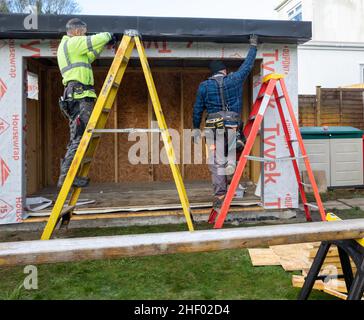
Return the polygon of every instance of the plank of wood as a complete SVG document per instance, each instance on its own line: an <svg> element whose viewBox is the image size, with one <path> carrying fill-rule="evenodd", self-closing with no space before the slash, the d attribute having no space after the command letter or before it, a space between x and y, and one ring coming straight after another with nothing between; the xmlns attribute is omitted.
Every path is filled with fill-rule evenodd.
<svg viewBox="0 0 364 320"><path fill-rule="evenodd" d="M30 241L6 243L0 243L0 266L35 264L100 259L118 258L136 256L145 256L180 253L204 252L231 249L266 247L274 245L334 240L353 239L364 237L364 219L355 219L333 222L318 222L258 227L198 231L192 232L176 232L149 234L66 239L60 239L45 241Z"/></svg>
<svg viewBox="0 0 364 320"><path fill-rule="evenodd" d="M164 205L135 206L109 207L83 208L80 206L74 210L74 215L102 214L105 213L128 212L154 211L169 210L175 210L182 209L182 204L166 204ZM260 203L260 201L233 201L231 206L236 207L247 207L258 206ZM211 208L211 202L203 202L199 203L190 203L190 209ZM50 210L43 210L38 212L29 212L29 216L38 217L49 216L51 212ZM257 210L261 210L261 208L257 208Z"/></svg>
<svg viewBox="0 0 364 320"><path fill-rule="evenodd" d="M316 280L313 289L323 291L326 289L334 290L343 293L347 293L347 289L344 280L336 279L331 279L328 281ZM302 288L305 281L305 276L293 275L292 278L292 286L298 288Z"/></svg>
<svg viewBox="0 0 364 320"><path fill-rule="evenodd" d="M272 266L281 265L280 262L279 256L276 255L271 248L265 248L263 249L250 249L248 250L251 260L253 266Z"/></svg>
<svg viewBox="0 0 364 320"><path fill-rule="evenodd" d="M295 244L279 246L272 246L271 248L274 253L279 257L280 264L281 264L285 271L292 271L301 270L305 268L310 268L311 264L308 257L309 252L312 247L312 244L299 243L300 244Z"/></svg>
<svg viewBox="0 0 364 320"><path fill-rule="evenodd" d="M292 286L296 288L302 288L304 284L305 280L305 278L304 276L294 275L292 277ZM323 291L324 287L324 284L322 280L316 280L314 284L313 289Z"/></svg>
<svg viewBox="0 0 364 320"><path fill-rule="evenodd" d="M324 292L339 298L343 300L347 300L347 295L338 291L334 290L330 288L325 287L323 290Z"/></svg>

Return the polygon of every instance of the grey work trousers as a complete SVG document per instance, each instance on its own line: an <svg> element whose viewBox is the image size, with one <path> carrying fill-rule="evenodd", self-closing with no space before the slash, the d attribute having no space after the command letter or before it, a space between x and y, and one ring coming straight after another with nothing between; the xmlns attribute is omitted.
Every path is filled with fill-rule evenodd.
<svg viewBox="0 0 364 320"><path fill-rule="evenodd" d="M236 167L236 130L224 128L226 129L206 129L205 132L208 160L208 166L211 173L214 197L219 197L227 193L228 184L230 183L233 175L227 174L226 169L227 165Z"/></svg>
<svg viewBox="0 0 364 320"><path fill-rule="evenodd" d="M78 147L83 134L90 118L95 103L95 99L88 98L81 99L75 100L75 105L74 107L79 109L78 113L69 121L70 133L70 140L67 146L67 150L65 156L61 161L60 174L60 180L65 178L70 167Z"/></svg>

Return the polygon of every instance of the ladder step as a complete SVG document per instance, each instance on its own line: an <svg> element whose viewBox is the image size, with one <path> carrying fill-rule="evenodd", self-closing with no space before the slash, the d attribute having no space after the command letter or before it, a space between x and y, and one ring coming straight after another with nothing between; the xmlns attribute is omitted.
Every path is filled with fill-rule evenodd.
<svg viewBox="0 0 364 320"><path fill-rule="evenodd" d="M59 218L60 218L73 211L75 207L76 206L65 206L62 210L59 216Z"/></svg>
<svg viewBox="0 0 364 320"><path fill-rule="evenodd" d="M117 90L120 86L120 84L116 83L115 81L112 85L112 87L116 88Z"/></svg>
<svg viewBox="0 0 364 320"><path fill-rule="evenodd" d="M83 159L81 163L83 164L86 164L92 162L92 158L90 157L86 157L84 158Z"/></svg>
<svg viewBox="0 0 364 320"><path fill-rule="evenodd" d="M162 129L148 129L130 128L126 128L124 129L93 129L92 132L95 133L101 134L102 133L159 133L163 131Z"/></svg>
<svg viewBox="0 0 364 320"><path fill-rule="evenodd" d="M308 187L312 187L312 185L310 184L305 183L301 182L300 184L303 186Z"/></svg>
<svg viewBox="0 0 364 320"><path fill-rule="evenodd" d="M316 205L309 203L304 203L304 206L310 207L315 209L319 209L320 208Z"/></svg>
<svg viewBox="0 0 364 320"><path fill-rule="evenodd" d="M244 156L249 160L261 162L272 162L289 161L296 160L305 158L308 156L296 157L289 157L271 158L258 157L252 156Z"/></svg>
<svg viewBox="0 0 364 320"><path fill-rule="evenodd" d="M255 114L254 116L250 117L248 121L254 121L256 118Z"/></svg>
<svg viewBox="0 0 364 320"><path fill-rule="evenodd" d="M277 98L280 100L284 98L286 97L283 95L282 95Z"/></svg>
<svg viewBox="0 0 364 320"><path fill-rule="evenodd" d="M101 138L101 134L93 134L92 137L92 139L97 139Z"/></svg>
<svg viewBox="0 0 364 320"><path fill-rule="evenodd" d="M122 62L126 64L129 62L129 57L128 59L125 55L124 57L123 55Z"/></svg>
<svg viewBox="0 0 364 320"><path fill-rule="evenodd" d="M111 112L111 108L105 108L101 111L105 113L110 113Z"/></svg>

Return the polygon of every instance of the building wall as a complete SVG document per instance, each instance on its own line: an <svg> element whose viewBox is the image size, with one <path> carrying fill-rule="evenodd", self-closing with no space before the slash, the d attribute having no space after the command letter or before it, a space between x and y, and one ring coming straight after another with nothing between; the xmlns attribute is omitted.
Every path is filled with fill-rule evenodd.
<svg viewBox="0 0 364 320"><path fill-rule="evenodd" d="M281 6L277 7L277 14L280 19L289 19L288 14L289 10L301 3L303 16L303 20L312 21L313 27L313 31L312 41L300 46L298 50L299 72L299 94L315 94L315 86L334 87L356 84L364 81L364 0L289 0L283 1Z"/></svg>
<svg viewBox="0 0 364 320"><path fill-rule="evenodd" d="M333 88L355 84L364 82L364 43L361 45L340 45L336 43L328 44L318 44L313 42L299 47L298 55L299 67L299 81L298 86L299 94L315 94L316 90L316 86L321 86L327 88Z"/></svg>
<svg viewBox="0 0 364 320"><path fill-rule="evenodd" d="M364 43L364 0L314 0L312 5L313 19L313 41L347 42L355 42Z"/></svg>
<svg viewBox="0 0 364 320"><path fill-rule="evenodd" d="M25 195L26 178L25 174L26 126L25 101L24 97L25 85L23 78L23 69L24 57L55 57L59 42L55 40L0 40L0 97L0 162L1 166L0 193L0 224L21 222L23 213L22 207ZM204 43L189 42L185 43L152 42L145 44L147 56L151 58L195 58L214 59L219 58L242 59L247 55L248 45ZM260 73L254 79L255 92L259 88L263 76L273 72L278 72L286 74L287 87L297 116L298 95L297 90L297 46L293 45L263 44L259 48L257 58L263 61ZM268 208L289 208L298 206L297 188L290 162L279 162L274 166L269 166L264 172L264 206ZM275 157L288 156L288 152L275 104L271 103L268 109L264 132L264 152L266 156ZM114 57L113 48L106 48L101 57ZM138 56L135 51L132 56Z"/></svg>

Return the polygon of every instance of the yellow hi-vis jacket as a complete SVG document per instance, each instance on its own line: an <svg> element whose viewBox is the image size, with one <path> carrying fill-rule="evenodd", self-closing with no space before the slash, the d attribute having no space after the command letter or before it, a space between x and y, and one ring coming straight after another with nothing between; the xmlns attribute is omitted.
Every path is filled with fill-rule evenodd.
<svg viewBox="0 0 364 320"><path fill-rule="evenodd" d="M91 64L99 55L106 45L112 38L111 34L106 32L90 36L78 36L70 37L66 35L62 38L61 42L58 48L57 55L58 65L63 78L63 84L66 86L69 81L77 81L85 85L94 85L94 79ZM80 94L74 94L74 99L79 99L87 97L95 98L97 97L95 92L91 90L87 90Z"/></svg>

